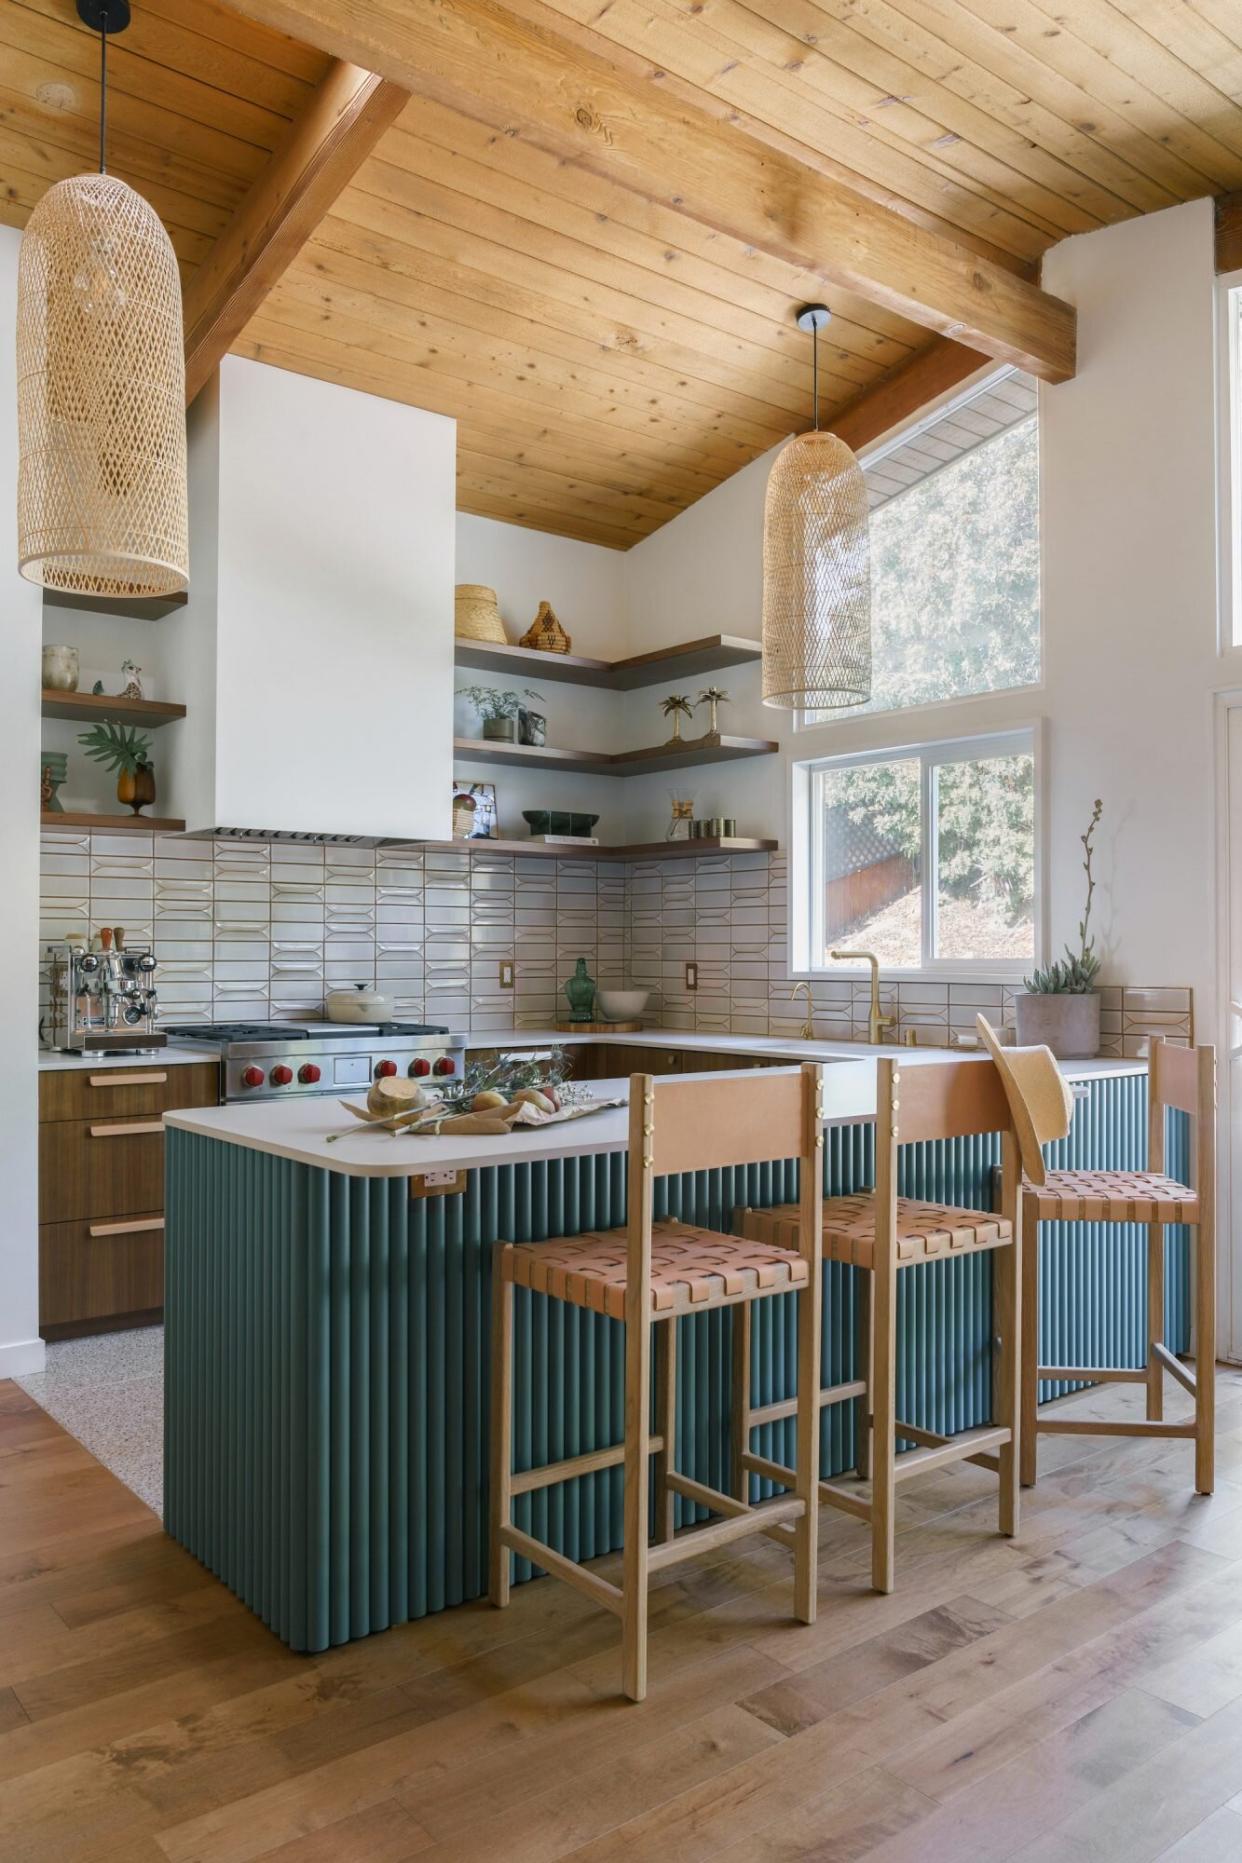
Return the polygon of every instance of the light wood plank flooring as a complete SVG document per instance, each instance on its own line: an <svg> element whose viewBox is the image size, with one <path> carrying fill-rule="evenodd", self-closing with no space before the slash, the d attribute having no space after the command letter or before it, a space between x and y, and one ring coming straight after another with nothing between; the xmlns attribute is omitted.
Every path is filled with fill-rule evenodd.
<svg viewBox="0 0 1242 1863"><path fill-rule="evenodd" d="M996 1538L992 1479L962 1465L902 1488L896 1594L880 1599L867 1590L867 1536L847 1519L825 1520L819 1623L804 1628L789 1621L789 1560L765 1542L682 1566L653 1594L650 1699L640 1708L619 1700L616 1621L550 1580L519 1588L507 1613L475 1604L312 1659L288 1654L228 1592L164 1537L151 1512L15 1386L0 1384L0 1856L8 1863L247 1863L395 1863L406 1858L544 1863L551 1859L881 1860L885 1863L1092 1863L1242 1859L1242 1374L1221 1374L1219 1489L1210 1501L1192 1497L1188 1445L1061 1438L1049 1445L1018 1543ZM1142 1396L1115 1389L1070 1400L1088 1415Z"/></svg>

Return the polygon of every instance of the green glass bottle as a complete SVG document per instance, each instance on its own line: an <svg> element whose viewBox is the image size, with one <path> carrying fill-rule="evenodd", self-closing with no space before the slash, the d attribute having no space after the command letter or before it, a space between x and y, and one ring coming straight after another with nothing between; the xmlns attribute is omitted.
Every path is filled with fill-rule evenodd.
<svg viewBox="0 0 1242 1863"><path fill-rule="evenodd" d="M587 970L586 958L580 957L576 962L574 974L563 986L564 993L570 1004L570 1022L591 1022L594 1018L594 1009L596 993L596 983Z"/></svg>

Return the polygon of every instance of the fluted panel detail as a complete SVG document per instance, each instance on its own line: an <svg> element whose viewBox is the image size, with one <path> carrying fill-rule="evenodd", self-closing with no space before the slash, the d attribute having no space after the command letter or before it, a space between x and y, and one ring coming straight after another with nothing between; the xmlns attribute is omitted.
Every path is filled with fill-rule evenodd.
<svg viewBox="0 0 1242 1863"><path fill-rule="evenodd" d="M409 1201L404 1180L352 1179L171 1129L168 1134L165 1526L295 1649L319 1649L482 1595L486 1581L486 1491L491 1254L496 1240L528 1241L625 1221L625 1157L615 1155L515 1165L470 1174L466 1196ZM520 1469L619 1442L623 1429L623 1333L618 1323L518 1289L516 1300L515 1463ZM947 1433L987 1420L990 1402L990 1256L913 1267L900 1275L898 1396L901 1415ZM1141 1354L1145 1279L1135 1266L1141 1230L1119 1246L1094 1225L1075 1225L1065 1238L1045 1239L1043 1349ZM699 1480L727 1486L731 1313L679 1320L678 1465ZM615 1469L518 1500L518 1524L578 1559L594 1557L620 1545L621 1472ZM656 1184L656 1212L728 1229L734 1207L796 1199L797 1166L776 1164L676 1176ZM1067 1163L1132 1166L1143 1157L1145 1083L1125 1078L1097 1082L1078 1114ZM907 1147L901 1158L905 1194L989 1207L997 1141L986 1138ZM795 1304L786 1296L754 1305L752 1395L759 1405L793 1392L796 1360ZM856 1273L841 1264L825 1264L824 1381L853 1374ZM825 1189L842 1195L873 1181L873 1131L859 1124L826 1132ZM835 1406L822 1417L824 1472L853 1465L853 1406ZM1185 1343L1185 1238L1170 1239L1170 1341ZM760 1452L792 1461L793 1426L782 1422L755 1433ZM1169 1169L1184 1170L1185 1131L1172 1131Z"/></svg>

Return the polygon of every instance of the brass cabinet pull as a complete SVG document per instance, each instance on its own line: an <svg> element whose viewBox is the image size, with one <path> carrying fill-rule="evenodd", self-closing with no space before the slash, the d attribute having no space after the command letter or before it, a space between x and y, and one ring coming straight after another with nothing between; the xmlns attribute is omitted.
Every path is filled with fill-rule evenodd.
<svg viewBox="0 0 1242 1863"><path fill-rule="evenodd" d="M161 1216L122 1221L88 1224L88 1235L93 1238L133 1234L164 1230L166 1220Z"/></svg>
<svg viewBox="0 0 1242 1863"><path fill-rule="evenodd" d="M99 1126L91 1125L88 1132L92 1138L116 1136L126 1136L162 1133L164 1129L162 1121L135 1121Z"/></svg>
<svg viewBox="0 0 1242 1863"><path fill-rule="evenodd" d="M102 1074L93 1074L88 1077L90 1087L95 1088L117 1087L131 1085L154 1085L167 1083L168 1077L166 1071L152 1072L122 1072L118 1071Z"/></svg>

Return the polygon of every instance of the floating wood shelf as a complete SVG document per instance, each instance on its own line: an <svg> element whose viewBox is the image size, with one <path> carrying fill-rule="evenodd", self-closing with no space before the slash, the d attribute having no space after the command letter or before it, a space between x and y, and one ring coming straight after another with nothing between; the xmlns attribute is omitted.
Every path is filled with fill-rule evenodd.
<svg viewBox="0 0 1242 1863"><path fill-rule="evenodd" d="M776 840L746 837L703 837L672 842L664 841L624 846L549 844L536 840L488 838L411 842L389 841L385 845L449 850L471 854L495 854L603 861L629 861L704 857L713 854L747 852L775 852L779 845Z"/></svg>
<svg viewBox="0 0 1242 1863"><path fill-rule="evenodd" d="M604 753L522 745L495 740L460 738L454 739L454 759L476 763L611 776L629 776L660 772L723 761L775 754L780 746L774 741L720 734L709 744L687 740L627 752Z"/></svg>
<svg viewBox="0 0 1242 1863"><path fill-rule="evenodd" d="M166 596L148 597L111 598L49 591L44 589L43 600L45 607L64 608L127 619L160 620L188 603L188 592L184 591Z"/></svg>
<svg viewBox="0 0 1242 1863"><path fill-rule="evenodd" d="M117 815L84 811L43 811L41 813L41 826L45 828L84 828L92 831L112 833L139 832L169 834L179 834L185 832L185 820L137 816L130 813Z"/></svg>
<svg viewBox="0 0 1242 1863"><path fill-rule="evenodd" d="M42 693L42 716L48 719L90 722L107 719L126 725L151 729L185 717L187 709L184 705L156 700L126 698L121 696L44 689Z"/></svg>
<svg viewBox="0 0 1242 1863"><path fill-rule="evenodd" d="M454 646L457 666L554 683L570 683L623 691L671 680L696 677L737 665L756 662L762 657L760 641L725 635L714 635L613 662L569 654L562 655L510 645L457 639Z"/></svg>

